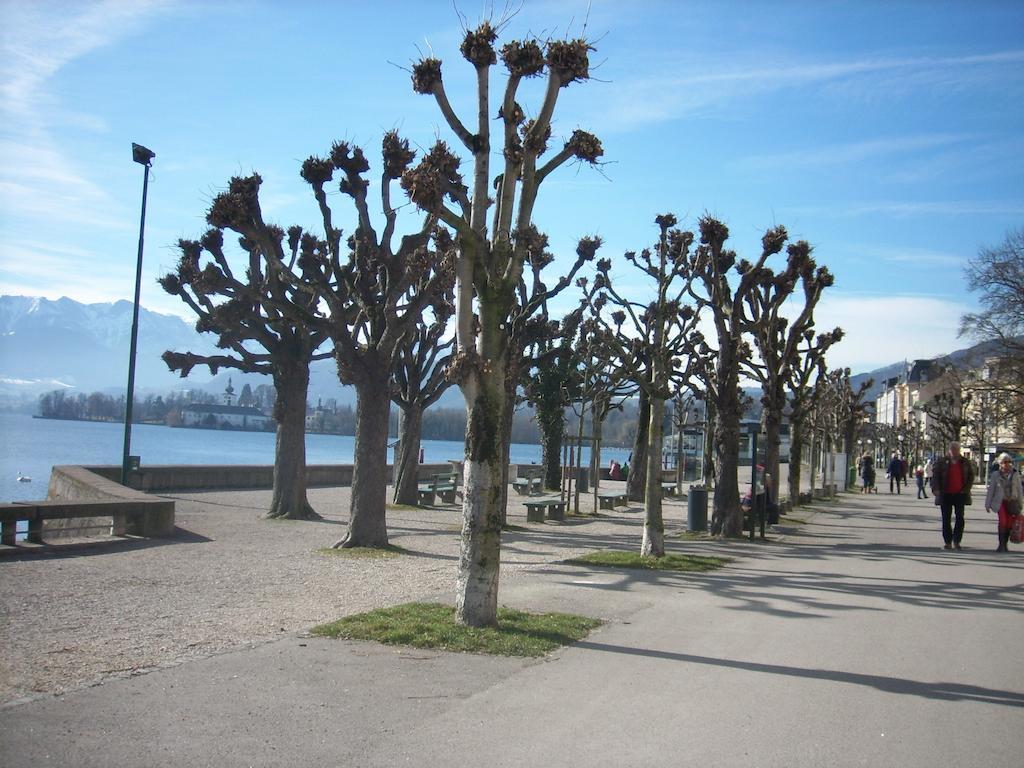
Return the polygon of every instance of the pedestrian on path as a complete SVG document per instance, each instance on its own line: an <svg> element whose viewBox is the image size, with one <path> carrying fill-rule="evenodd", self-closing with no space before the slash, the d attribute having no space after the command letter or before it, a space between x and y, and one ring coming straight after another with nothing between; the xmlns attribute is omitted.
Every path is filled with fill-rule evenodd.
<svg viewBox="0 0 1024 768"><path fill-rule="evenodd" d="M863 481L862 489L862 493L870 493L874 485L875 475L874 462L873 457L866 452L861 459L860 473Z"/></svg>
<svg viewBox="0 0 1024 768"><path fill-rule="evenodd" d="M887 469L890 485L890 494L892 494L894 482L896 489L896 493L901 494L900 485L903 478L904 470L904 466L898 454L894 453L888 465Z"/></svg>
<svg viewBox="0 0 1024 768"><path fill-rule="evenodd" d="M998 513L998 543L997 552L1008 552L1008 544L1012 527L1021 511L1024 498L1020 473L1014 468L1012 458L1005 452L998 456L998 471L991 473L989 477L985 504L987 513Z"/></svg>
<svg viewBox="0 0 1024 768"><path fill-rule="evenodd" d="M960 454L960 442L954 441L949 444L948 454L936 461L933 470L931 488L936 504L940 507L944 548L960 550L964 527L964 506L968 503L974 479L973 463ZM955 514L955 523L950 523Z"/></svg>
<svg viewBox="0 0 1024 768"><path fill-rule="evenodd" d="M928 495L925 489L925 479L924 468L920 465L918 465L915 471L915 475L917 487L917 499L928 498Z"/></svg>

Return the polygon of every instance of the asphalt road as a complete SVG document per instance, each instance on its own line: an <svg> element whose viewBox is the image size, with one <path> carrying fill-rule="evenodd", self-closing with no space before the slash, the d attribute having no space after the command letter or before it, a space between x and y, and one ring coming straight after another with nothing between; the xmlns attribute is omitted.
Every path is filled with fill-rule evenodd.
<svg viewBox="0 0 1024 768"><path fill-rule="evenodd" d="M727 569L700 575L622 571L551 564L501 584L501 603L523 609L568 611L601 617L607 622L584 641L539 661L404 649L298 636L52 697L16 704L1 710L0 763L5 766L527 766L870 766L1015 768L1023 763L1019 729L1024 720L1024 545L996 555L995 520L977 505L970 507L963 552L942 551L937 508L912 493L844 496L837 504L820 503L813 519L763 543L671 541L672 551L722 552L736 559Z"/></svg>

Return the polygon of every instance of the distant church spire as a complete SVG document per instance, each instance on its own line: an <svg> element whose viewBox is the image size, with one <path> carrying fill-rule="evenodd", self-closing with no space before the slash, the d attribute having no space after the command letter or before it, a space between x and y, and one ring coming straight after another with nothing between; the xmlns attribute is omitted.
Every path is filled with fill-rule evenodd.
<svg viewBox="0 0 1024 768"><path fill-rule="evenodd" d="M225 402L227 406L231 406L235 390L232 385L232 381L230 377L225 391Z"/></svg>

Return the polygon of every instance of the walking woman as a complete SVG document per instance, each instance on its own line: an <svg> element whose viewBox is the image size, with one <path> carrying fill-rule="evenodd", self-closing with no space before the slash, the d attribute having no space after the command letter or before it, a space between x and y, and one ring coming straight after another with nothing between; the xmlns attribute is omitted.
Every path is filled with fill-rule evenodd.
<svg viewBox="0 0 1024 768"><path fill-rule="evenodd" d="M860 471L863 482L862 493L870 493L874 485L875 477L874 460L870 454L866 453L862 457Z"/></svg>
<svg viewBox="0 0 1024 768"><path fill-rule="evenodd" d="M1020 473L1014 468L1012 458L1005 452L998 456L998 471L991 473L989 478L985 506L989 513L998 512L998 542L997 552L1008 552L1008 543L1015 518L1021 511L1024 495Z"/></svg>

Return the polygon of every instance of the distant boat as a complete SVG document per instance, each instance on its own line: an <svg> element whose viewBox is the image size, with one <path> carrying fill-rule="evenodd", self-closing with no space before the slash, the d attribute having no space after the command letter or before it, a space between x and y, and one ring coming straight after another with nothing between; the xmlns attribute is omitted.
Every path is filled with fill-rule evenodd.
<svg viewBox="0 0 1024 768"><path fill-rule="evenodd" d="M19 473L17 479L18 482L32 482L32 478L28 476L23 475Z"/></svg>

